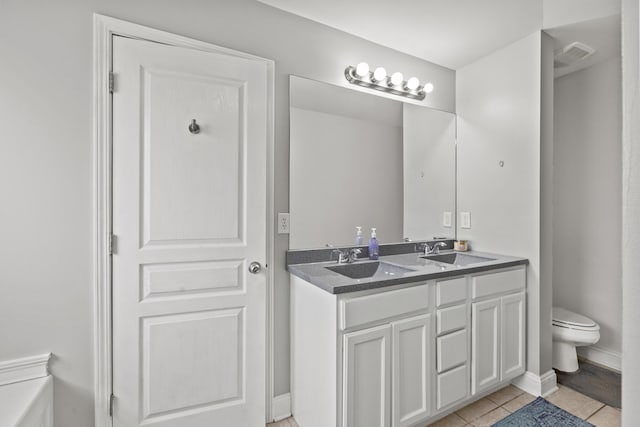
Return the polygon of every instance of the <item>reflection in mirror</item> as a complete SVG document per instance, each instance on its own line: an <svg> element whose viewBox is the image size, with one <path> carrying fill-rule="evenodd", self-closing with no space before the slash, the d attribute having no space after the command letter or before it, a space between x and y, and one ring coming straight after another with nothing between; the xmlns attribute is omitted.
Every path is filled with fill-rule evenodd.
<svg viewBox="0 0 640 427"><path fill-rule="evenodd" d="M455 114L404 103L403 114L403 145L404 207L403 236L412 240L430 239L442 237L455 239L455 199L456 153L455 149L456 119Z"/></svg>
<svg viewBox="0 0 640 427"><path fill-rule="evenodd" d="M355 226L362 226L364 245L368 240L372 226L377 228L379 241L383 243L400 242L406 237L412 240L424 240L436 237L455 238L455 223L443 227L443 215L448 211L455 220L455 115L312 80L290 76L290 249L322 247L328 244L339 246L355 245Z"/></svg>

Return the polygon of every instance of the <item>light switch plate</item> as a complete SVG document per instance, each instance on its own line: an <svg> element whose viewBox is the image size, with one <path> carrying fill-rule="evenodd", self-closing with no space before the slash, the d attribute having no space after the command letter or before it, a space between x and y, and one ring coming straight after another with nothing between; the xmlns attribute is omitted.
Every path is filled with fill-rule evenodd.
<svg viewBox="0 0 640 427"><path fill-rule="evenodd" d="M290 229L290 214L288 213L278 213L278 228L277 233L280 234L288 234Z"/></svg>
<svg viewBox="0 0 640 427"><path fill-rule="evenodd" d="M446 212L443 212L443 226L446 227L452 227L452 212L448 211L444 211Z"/></svg>
<svg viewBox="0 0 640 427"><path fill-rule="evenodd" d="M461 228L470 229L471 227L470 212L460 212L460 226Z"/></svg>

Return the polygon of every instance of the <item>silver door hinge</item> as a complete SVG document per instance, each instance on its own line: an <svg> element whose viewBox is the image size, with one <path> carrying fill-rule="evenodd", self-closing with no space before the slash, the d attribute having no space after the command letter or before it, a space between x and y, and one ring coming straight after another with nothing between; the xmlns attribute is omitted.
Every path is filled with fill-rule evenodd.
<svg viewBox="0 0 640 427"><path fill-rule="evenodd" d="M109 71L109 82L108 84L109 88L109 92L112 93L114 92L115 84L115 74L112 72L114 71Z"/></svg>
<svg viewBox="0 0 640 427"><path fill-rule="evenodd" d="M117 236L110 232L109 237L109 243L108 245L109 255L114 255L112 254L116 253L117 247Z"/></svg>
<svg viewBox="0 0 640 427"><path fill-rule="evenodd" d="M113 409L114 401L115 397L113 393L111 393L109 400L109 416L112 417L113 417Z"/></svg>

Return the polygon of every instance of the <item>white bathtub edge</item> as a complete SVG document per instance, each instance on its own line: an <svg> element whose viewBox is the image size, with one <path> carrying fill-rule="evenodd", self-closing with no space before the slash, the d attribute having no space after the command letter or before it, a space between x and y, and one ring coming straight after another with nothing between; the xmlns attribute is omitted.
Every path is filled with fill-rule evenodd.
<svg viewBox="0 0 640 427"><path fill-rule="evenodd" d="M48 353L40 355L27 357L0 362L0 386L33 379L44 377L48 375L48 363L51 357L51 353Z"/></svg>

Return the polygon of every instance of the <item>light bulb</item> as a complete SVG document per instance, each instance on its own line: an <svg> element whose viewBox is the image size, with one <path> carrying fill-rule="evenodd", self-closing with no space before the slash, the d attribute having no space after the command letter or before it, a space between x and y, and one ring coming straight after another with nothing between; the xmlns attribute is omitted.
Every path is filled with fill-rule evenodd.
<svg viewBox="0 0 640 427"><path fill-rule="evenodd" d="M397 86L401 85L403 81L403 77L402 73L398 72L396 72L392 74L391 79L391 83L393 86Z"/></svg>
<svg viewBox="0 0 640 427"><path fill-rule="evenodd" d="M374 80L380 82L378 81L382 81L386 78L387 74L386 70L382 67L379 67L375 69L373 76Z"/></svg>
<svg viewBox="0 0 640 427"><path fill-rule="evenodd" d="M434 88L434 85L431 83L426 83L424 86L424 92L429 93L433 92Z"/></svg>
<svg viewBox="0 0 640 427"><path fill-rule="evenodd" d="M365 62L360 62L356 67L356 74L361 77L366 77L369 73L369 65Z"/></svg>
<svg viewBox="0 0 640 427"><path fill-rule="evenodd" d="M406 88L410 90L416 90L419 86L419 79L415 77L410 77L412 78L409 78L406 84Z"/></svg>

